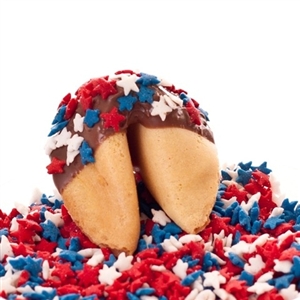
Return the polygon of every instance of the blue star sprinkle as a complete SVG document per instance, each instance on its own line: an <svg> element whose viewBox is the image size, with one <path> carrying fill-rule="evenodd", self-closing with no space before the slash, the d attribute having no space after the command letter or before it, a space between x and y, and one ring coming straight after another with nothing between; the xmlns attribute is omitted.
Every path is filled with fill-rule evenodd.
<svg viewBox="0 0 300 300"><path fill-rule="evenodd" d="M253 170L258 170L265 174L269 174L272 170L268 168L267 167L267 162L263 162L260 166L256 167L253 167L251 166L252 171Z"/></svg>
<svg viewBox="0 0 300 300"><path fill-rule="evenodd" d="M119 110L121 111L128 110L128 111L132 110L134 103L137 102L137 98L134 96L129 95L127 96L123 96L118 98L117 101L118 101L120 105L119 106Z"/></svg>
<svg viewBox="0 0 300 300"><path fill-rule="evenodd" d="M186 94L182 92L179 96L182 101L183 99L183 105L186 106L186 105L190 100L190 99Z"/></svg>
<svg viewBox="0 0 300 300"><path fill-rule="evenodd" d="M87 109L86 112L86 114L84 118L84 123L90 128L92 128L95 124L99 122L100 118L99 116L100 112L99 109L91 110L93 109Z"/></svg>
<svg viewBox="0 0 300 300"><path fill-rule="evenodd" d="M246 281L247 286L252 286L254 282L254 275L251 274L245 271L242 271L240 276L239 279L240 281L244 281L242 280Z"/></svg>
<svg viewBox="0 0 300 300"><path fill-rule="evenodd" d="M43 233L42 234L43 238L47 239L52 242L56 242L58 237L60 236L60 233L58 229L54 223L50 220L47 220L47 221L40 224L43 229Z"/></svg>
<svg viewBox="0 0 300 300"><path fill-rule="evenodd" d="M264 226L263 227L267 229L272 229L270 230L274 229L279 225L285 222L285 220L280 218L280 216L271 216L273 217L269 217L264 224Z"/></svg>
<svg viewBox="0 0 300 300"><path fill-rule="evenodd" d="M141 76L136 80L136 83L140 84L144 86L153 85L160 83L160 81L156 76L147 74L145 73L140 73Z"/></svg>
<svg viewBox="0 0 300 300"><path fill-rule="evenodd" d="M182 285L185 286L189 286L199 278L204 272L201 270L194 272L186 276L181 282Z"/></svg>
<svg viewBox="0 0 300 300"><path fill-rule="evenodd" d="M291 283L294 278L294 275L292 274L288 274L286 275L285 275L275 278L272 280L274 284L273 284L277 290L281 290L282 289L287 288L289 287Z"/></svg>
<svg viewBox="0 0 300 300"><path fill-rule="evenodd" d="M242 183L240 184L244 185L248 184L252 176L252 171L246 171L242 169L238 169L237 174L238 172L238 175L236 179L237 184L238 183Z"/></svg>
<svg viewBox="0 0 300 300"><path fill-rule="evenodd" d="M245 171L247 171L251 168L252 164L252 161L251 161L247 163L242 163L241 161L238 165L239 167Z"/></svg>
<svg viewBox="0 0 300 300"><path fill-rule="evenodd" d="M95 162L94 156L93 155L93 151L91 147L90 147L86 141L83 141L79 149L80 154L81 156L81 160L84 165L88 164L86 163L91 163Z"/></svg>
<svg viewBox="0 0 300 300"><path fill-rule="evenodd" d="M135 293L138 297L146 295L150 295L154 293L155 293L155 289L153 288L141 288L137 289Z"/></svg>
<svg viewBox="0 0 300 300"><path fill-rule="evenodd" d="M59 257L63 259L72 263L76 262L77 260L81 260L80 261L84 259L84 257L76 252L75 251L67 250L63 250L59 253Z"/></svg>
<svg viewBox="0 0 300 300"><path fill-rule="evenodd" d="M147 103L146 102L151 104L153 102L153 98L154 90L153 90L150 88L143 86L141 86L138 93L137 94L139 101L143 103Z"/></svg>
<svg viewBox="0 0 300 300"><path fill-rule="evenodd" d="M234 264L236 266L241 267L239 268L243 268L245 264L245 261L240 258L237 254L230 252L228 255L229 258L233 265Z"/></svg>
<svg viewBox="0 0 300 300"><path fill-rule="evenodd" d="M140 298L129 292L126 293L128 300L140 300Z"/></svg>
<svg viewBox="0 0 300 300"><path fill-rule="evenodd" d="M250 231L251 227L250 223L250 219L247 213L242 209L240 209L239 212L239 222L243 227L245 230Z"/></svg>
<svg viewBox="0 0 300 300"><path fill-rule="evenodd" d="M69 121L63 121L61 122L60 122L54 125L51 129L48 135L48 137L52 136L53 135L61 130L65 127L67 126L68 122Z"/></svg>
<svg viewBox="0 0 300 300"><path fill-rule="evenodd" d="M296 256L294 257L293 258L293 265L291 269L291 271L295 276L296 278L300 278L300 257Z"/></svg>
<svg viewBox="0 0 300 300"><path fill-rule="evenodd" d="M60 122L64 121L64 117L66 110L66 106L64 105L60 107L52 122L52 126L53 125L57 123L61 123Z"/></svg>

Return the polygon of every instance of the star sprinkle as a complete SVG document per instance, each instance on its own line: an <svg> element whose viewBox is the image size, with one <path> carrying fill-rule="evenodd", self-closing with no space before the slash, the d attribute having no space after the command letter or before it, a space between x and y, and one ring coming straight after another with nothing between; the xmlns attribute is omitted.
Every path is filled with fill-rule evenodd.
<svg viewBox="0 0 300 300"><path fill-rule="evenodd" d="M164 226L168 223L172 221L167 217L167 216L163 210L159 210L151 209L151 213L153 214L152 221L158 223L163 226Z"/></svg>
<svg viewBox="0 0 300 300"><path fill-rule="evenodd" d="M2 262L4 258L4 257L8 256L9 257L13 257L14 255L13 251L8 239L5 235L3 235L1 236L0 245L0 250L1 248L0 255L0 262Z"/></svg>
<svg viewBox="0 0 300 300"><path fill-rule="evenodd" d="M115 87L115 84L116 82L112 80L113 81L108 81L104 78L97 79L94 89L93 90L93 91L100 94L102 98L102 99L106 100L109 96L114 94L118 92L117 91Z"/></svg>
<svg viewBox="0 0 300 300"><path fill-rule="evenodd" d="M108 267L107 265L103 265L103 270L102 268L99 272L99 278L98 276L100 283L111 285L112 285L116 279L120 277L122 274L118 272L114 266Z"/></svg>
<svg viewBox="0 0 300 300"><path fill-rule="evenodd" d="M139 92L137 94L139 101L143 103L150 103L150 105L153 101L154 90L150 88L146 87L142 85L141 87L140 85Z"/></svg>
<svg viewBox="0 0 300 300"><path fill-rule="evenodd" d="M79 149L80 154L81 156L81 160L84 165L88 164L86 163L91 163L95 162L94 156L93 155L93 151L91 147L90 147L86 141L83 141Z"/></svg>
<svg viewBox="0 0 300 300"><path fill-rule="evenodd" d="M48 171L48 174L56 174L63 173L64 171L64 167L66 163L66 161L62 160L57 159L59 158L53 157L52 156L51 163L46 167Z"/></svg>
<svg viewBox="0 0 300 300"><path fill-rule="evenodd" d="M133 256L130 255L126 256L124 252L123 252L119 254L118 258L114 264L112 265L120 272L122 272L128 270L132 267L132 264Z"/></svg>
<svg viewBox="0 0 300 300"><path fill-rule="evenodd" d="M200 125L201 123L200 114L199 110L195 107L192 101L189 101L186 105L186 109L191 119L192 123L197 124L195 125Z"/></svg>
<svg viewBox="0 0 300 300"><path fill-rule="evenodd" d="M84 138L78 135L79 134L75 134L68 140L67 145L68 145L67 150L68 152L77 151L79 148L84 139Z"/></svg>
<svg viewBox="0 0 300 300"><path fill-rule="evenodd" d="M48 138L46 143L44 147L46 155L50 155L53 150L56 149L56 136L52 136Z"/></svg>
<svg viewBox="0 0 300 300"><path fill-rule="evenodd" d="M61 123L60 122L64 121L64 117L66 110L66 106L64 105L59 108L57 113L52 122L52 126L53 125L57 123Z"/></svg>
<svg viewBox="0 0 300 300"><path fill-rule="evenodd" d="M140 73L140 77L136 80L136 83L138 83L144 86L155 85L160 83L160 81L156 76L147 74L145 73Z"/></svg>
<svg viewBox="0 0 300 300"><path fill-rule="evenodd" d="M118 111L116 107L112 107L114 108L108 113L101 113L101 117L104 121L104 128L108 128L110 127L114 128L115 131L118 132L120 128L120 123L126 119L125 116L122 115L118 113Z"/></svg>
<svg viewBox="0 0 300 300"><path fill-rule="evenodd" d="M124 74L120 77L122 78L116 82L116 84L124 89L124 95L126 96L128 95L130 91L139 92L139 89L136 83L136 82L138 78L139 77L135 74L129 75Z"/></svg>
<svg viewBox="0 0 300 300"><path fill-rule="evenodd" d="M68 120L64 121L63 121L59 123L57 123L52 127L50 133L49 131L48 137L52 136L53 135L61 130L65 127L67 126L68 122Z"/></svg>
<svg viewBox="0 0 300 300"><path fill-rule="evenodd" d="M180 279L184 279L187 275L188 264L187 262L183 262L182 259L178 259L175 265L172 269L173 271Z"/></svg>
<svg viewBox="0 0 300 300"><path fill-rule="evenodd" d="M68 166L74 161L75 157L79 154L79 150L75 150L73 151L67 151L67 156L66 165Z"/></svg>
<svg viewBox="0 0 300 300"><path fill-rule="evenodd" d="M159 115L162 121L164 121L165 120L168 113L172 111L172 108L168 105L167 105L163 96L160 96L160 100L158 101L154 101L151 103L152 107L151 114L153 116Z"/></svg>
<svg viewBox="0 0 300 300"><path fill-rule="evenodd" d="M123 96L118 98L117 101L118 101L120 105L119 106L119 110L121 111L128 110L128 111L132 110L134 103L138 102L137 101L137 98L134 96L129 95L127 96Z"/></svg>
<svg viewBox="0 0 300 300"><path fill-rule="evenodd" d="M61 146L66 146L71 136L71 132L67 130L66 126L59 134L55 136L56 146L56 148L63 147Z"/></svg>
<svg viewBox="0 0 300 300"><path fill-rule="evenodd" d="M91 109L87 109L86 112L86 114L84 118L84 123L90 128L92 128L95 124L99 122L100 119L99 116L100 111L97 109L93 110Z"/></svg>
<svg viewBox="0 0 300 300"><path fill-rule="evenodd" d="M76 113L76 114L73 120L74 130L76 132L81 132L83 131L83 127L84 119L86 117L79 115L81 114Z"/></svg>

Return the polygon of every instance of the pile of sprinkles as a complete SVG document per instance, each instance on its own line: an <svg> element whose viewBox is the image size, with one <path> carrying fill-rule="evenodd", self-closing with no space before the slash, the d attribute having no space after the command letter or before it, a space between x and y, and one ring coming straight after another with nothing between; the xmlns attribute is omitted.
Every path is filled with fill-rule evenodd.
<svg viewBox="0 0 300 300"><path fill-rule="evenodd" d="M282 200L278 185L266 162L256 167L250 162L224 167L221 172L219 188L214 208L210 216L210 222L200 234L186 234L163 212L148 192L140 176L136 174L137 187L141 213L141 231L137 250L131 257L121 253L116 258L108 248L101 248L92 243L75 224L68 213L59 195L48 197L44 194L29 207L19 204L8 214L0 211L0 299L19 300L24 299L83 300L106 299L152 300L205 299L209 300L224 299L292 300L300 296L300 207L297 201Z"/></svg>

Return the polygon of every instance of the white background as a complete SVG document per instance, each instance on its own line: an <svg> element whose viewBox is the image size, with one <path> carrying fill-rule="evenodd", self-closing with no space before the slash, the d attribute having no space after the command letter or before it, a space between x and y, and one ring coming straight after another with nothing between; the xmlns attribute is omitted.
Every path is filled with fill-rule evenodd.
<svg viewBox="0 0 300 300"><path fill-rule="evenodd" d="M162 77L189 92L209 114L219 152L221 162L247 162L251 160L257 165L266 161L281 183L283 190L291 200L300 200L300 149L299 145L300 113L299 107L300 87L300 1L202 1L183 0L93 1L53 1L0 0L0 76L0 139L0 207L7 211L15 201L27 204L35 187L48 194L53 194L52 181L45 168L49 161L43 149L58 103L69 92L74 93L79 86L90 78L109 74L120 69L136 69Z"/></svg>

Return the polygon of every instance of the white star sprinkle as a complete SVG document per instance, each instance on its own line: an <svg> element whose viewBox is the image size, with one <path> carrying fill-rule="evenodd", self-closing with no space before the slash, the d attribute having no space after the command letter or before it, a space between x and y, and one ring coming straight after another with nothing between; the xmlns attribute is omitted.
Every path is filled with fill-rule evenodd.
<svg viewBox="0 0 300 300"><path fill-rule="evenodd" d="M18 212L24 216L27 216L30 211L30 208L29 207L24 205L24 204L17 202L14 203L16 209L17 209Z"/></svg>
<svg viewBox="0 0 300 300"><path fill-rule="evenodd" d="M295 284L291 284L288 288L284 288L279 291L279 294L286 300L295 300L300 299L300 293L296 290L296 286Z"/></svg>
<svg viewBox="0 0 300 300"><path fill-rule="evenodd" d="M168 223L171 222L171 221L165 213L164 211L160 210L151 209L151 213L153 214L152 221L161 225L164 226Z"/></svg>
<svg viewBox="0 0 300 300"><path fill-rule="evenodd" d="M169 106L173 109L177 108L178 106L182 107L183 105L183 100L171 93L161 86L158 88L167 94L163 95L164 99Z"/></svg>
<svg viewBox="0 0 300 300"><path fill-rule="evenodd" d="M44 216L45 214L45 219L48 220L52 221L54 223L56 227L59 227L63 226L64 222L62 218L62 214L60 213L56 213L54 214L49 211L46 210Z"/></svg>
<svg viewBox="0 0 300 300"><path fill-rule="evenodd" d="M247 203L244 202L246 201L242 201L241 206L240 204L241 208L242 208L248 213L251 208L252 208L254 203L259 201L260 197L261 197L261 193L259 192L253 195L248 199Z"/></svg>
<svg viewBox="0 0 300 300"><path fill-rule="evenodd" d="M193 291L192 289L190 293L189 293L185 299L186 300L195 300L197 295L198 295L199 291L197 289L193 289Z"/></svg>
<svg viewBox="0 0 300 300"><path fill-rule="evenodd" d="M69 164L73 162L75 158L79 153L78 149L77 151L67 151L67 158L66 163L68 167L69 165Z"/></svg>
<svg viewBox="0 0 300 300"><path fill-rule="evenodd" d="M74 134L67 142L68 148L67 146L67 151L70 152L78 150L84 139L83 137L79 136L77 135L79 134Z"/></svg>
<svg viewBox="0 0 300 300"><path fill-rule="evenodd" d="M57 189L54 189L53 192L53 196L49 196L48 198L50 202L54 203L56 199L57 200L61 201L62 200L62 196L61 195Z"/></svg>
<svg viewBox="0 0 300 300"><path fill-rule="evenodd" d="M172 252L176 251L182 247L183 245L173 236L171 236L170 239L165 239L161 244L161 245L166 252Z"/></svg>
<svg viewBox="0 0 300 300"><path fill-rule="evenodd" d="M165 251L166 252L174 252L178 250L172 243L169 239L165 239L161 244L161 245Z"/></svg>
<svg viewBox="0 0 300 300"><path fill-rule="evenodd" d="M99 270L99 274L98 279L101 284L105 284L112 285L116 279L120 277L122 274L117 271L115 267L115 266L108 267L108 266L104 264L102 269Z"/></svg>
<svg viewBox="0 0 300 300"><path fill-rule="evenodd" d="M204 274L205 280L204 278L203 285L205 287L213 287L214 289L218 289L220 288L220 284L222 284L226 283L226 278L219 273L217 270L205 273Z"/></svg>
<svg viewBox="0 0 300 300"><path fill-rule="evenodd" d="M53 150L56 149L56 136L52 136L48 138L44 147L44 148L46 155L50 155Z"/></svg>
<svg viewBox="0 0 300 300"><path fill-rule="evenodd" d="M202 237L200 235L196 234L186 234L179 238L179 242L183 243L181 244L186 244L192 241L195 242L201 241L202 239Z"/></svg>
<svg viewBox="0 0 300 300"><path fill-rule="evenodd" d="M0 262L2 262L5 256L14 257L14 252L13 254L12 248L8 239L5 235L4 235L1 236L0 249Z"/></svg>
<svg viewBox="0 0 300 300"><path fill-rule="evenodd" d="M100 250L102 249L96 249L91 258L87 261L87 265L96 266L100 263L102 263L104 260L104 255L102 251Z"/></svg>
<svg viewBox="0 0 300 300"><path fill-rule="evenodd" d="M262 246L267 242L269 238L269 234L265 233L267 234L263 234L256 239L253 243L249 244L249 253L251 253L255 251L256 251L256 247L257 245Z"/></svg>
<svg viewBox="0 0 300 300"><path fill-rule="evenodd" d="M160 100L158 101L154 101L151 103L152 107L151 114L153 116L159 115L162 121L164 121L166 118L167 113L168 113L172 111L172 108L168 105L167 105L163 96L160 96Z"/></svg>
<svg viewBox="0 0 300 300"><path fill-rule="evenodd" d="M87 258L91 258L87 261L87 265L94 266L96 266L104 261L104 256L102 250L98 248L88 248L77 251L79 252L77 253Z"/></svg>
<svg viewBox="0 0 300 300"><path fill-rule="evenodd" d="M223 204L223 209L225 209L231 205L232 203L236 202L237 198L238 197L234 196L229 199L229 200L221 198L221 200L224 205Z"/></svg>
<svg viewBox="0 0 300 300"><path fill-rule="evenodd" d="M22 294L25 293L32 293L35 291L29 286L31 285L24 285L26 286L21 286L17 288L17 291Z"/></svg>
<svg viewBox="0 0 300 300"><path fill-rule="evenodd" d="M166 267L163 265L151 265L150 268L151 270L161 272L166 271Z"/></svg>
<svg viewBox="0 0 300 300"><path fill-rule="evenodd" d="M172 269L172 270L180 279L184 279L187 275L188 263L186 262L184 262L180 259L178 259L175 266Z"/></svg>
<svg viewBox="0 0 300 300"><path fill-rule="evenodd" d="M121 79L116 82L117 85L121 87L123 87L125 96L127 96L131 90L137 92L139 91L139 89L136 83L135 83L139 77L135 74L130 75L124 74L122 74Z"/></svg>
<svg viewBox="0 0 300 300"><path fill-rule="evenodd" d="M254 285L248 288L247 291L254 293L257 293L255 294L260 295L273 289L275 287L265 282L255 282Z"/></svg>
<svg viewBox="0 0 300 300"><path fill-rule="evenodd" d="M293 265L291 261L287 260L280 261L277 259L274 260L275 263L274 270L278 272L287 273L289 273L290 272Z"/></svg>
<svg viewBox="0 0 300 300"><path fill-rule="evenodd" d="M153 239L153 236L152 235L148 236L146 235L144 235L142 236L145 241L147 246L152 243Z"/></svg>
<svg viewBox="0 0 300 300"><path fill-rule="evenodd" d="M128 255L130 256L126 256L124 252L121 252L119 255L117 260L113 265L118 271L122 272L127 270L131 268L132 266L131 261L132 263L133 257L134 256Z"/></svg>
<svg viewBox="0 0 300 300"><path fill-rule="evenodd" d="M65 126L62 131L57 135L55 137L56 144L56 148L61 148L59 147L65 146L67 145L69 140L71 137L71 132L66 130L68 129Z"/></svg>
<svg viewBox="0 0 300 300"><path fill-rule="evenodd" d="M216 298L214 292L208 289L204 289L206 290L201 291L196 298L196 299L207 300L215 300Z"/></svg>
<svg viewBox="0 0 300 300"><path fill-rule="evenodd" d="M257 280L257 282L265 282L271 279L273 279L274 272L270 271L267 272L260 276Z"/></svg>
<svg viewBox="0 0 300 300"><path fill-rule="evenodd" d="M50 276L50 269L48 260L44 260L42 266L42 276L44 280L47 280Z"/></svg>
<svg viewBox="0 0 300 300"><path fill-rule="evenodd" d="M73 120L74 127L74 131L77 132L82 132L84 127L83 124L84 126L84 117L77 113L76 114Z"/></svg>
<svg viewBox="0 0 300 300"><path fill-rule="evenodd" d="M10 231L14 232L12 231L17 231L19 227L19 222L18 224L17 219L18 218L14 217L11 222Z"/></svg>
<svg viewBox="0 0 300 300"><path fill-rule="evenodd" d="M245 264L244 269L244 270L253 275L256 275L259 271L265 267L265 263L263 261L261 256L257 254L249 259L249 264L247 263Z"/></svg>

